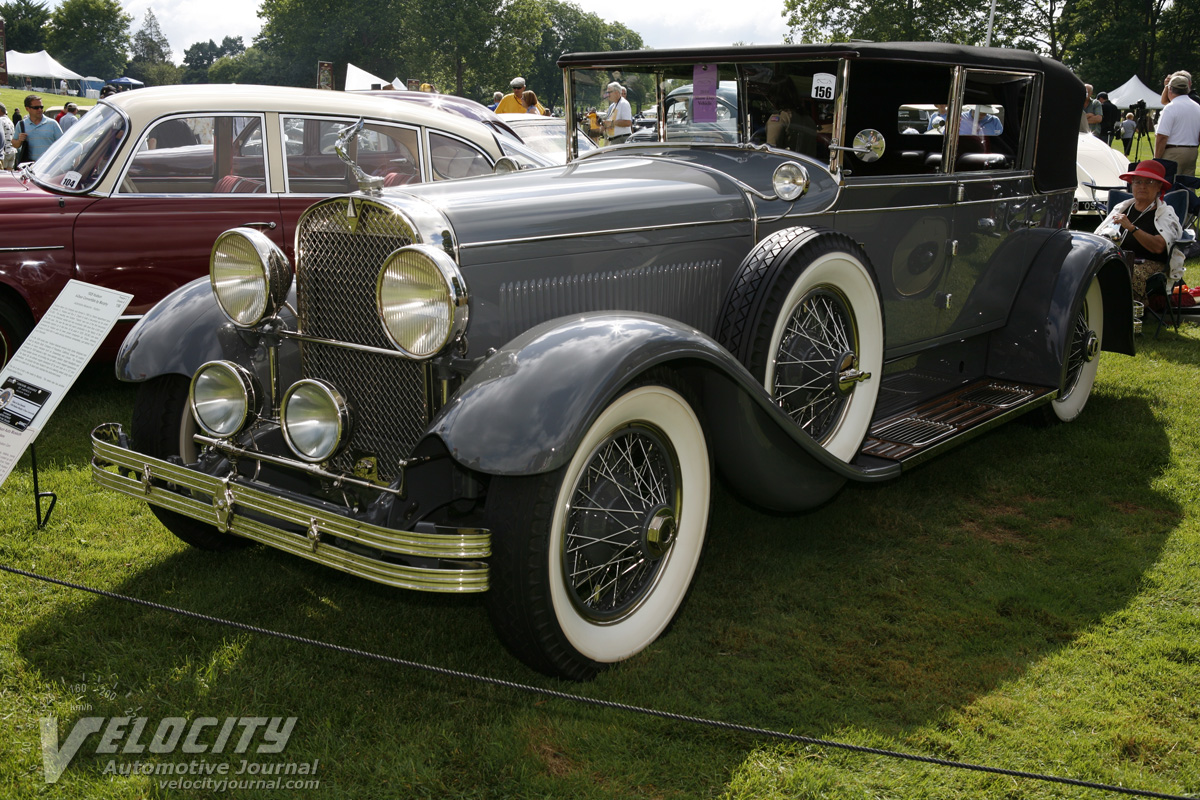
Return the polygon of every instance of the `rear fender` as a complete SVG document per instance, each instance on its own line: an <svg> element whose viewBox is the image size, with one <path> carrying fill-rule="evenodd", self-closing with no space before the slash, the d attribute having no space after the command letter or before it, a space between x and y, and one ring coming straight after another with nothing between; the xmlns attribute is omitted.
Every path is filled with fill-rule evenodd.
<svg viewBox="0 0 1200 800"><path fill-rule="evenodd" d="M1045 242L1036 255L1016 298L1007 325L991 335L989 347L989 373L994 377L1045 386L1062 386L1066 371L1064 356L1071 337L1075 314L1094 276L1099 280L1103 294L1104 316L1102 350L1134 355L1132 294L1129 263L1112 242L1089 233L1061 230Z"/></svg>
<svg viewBox="0 0 1200 800"><path fill-rule="evenodd" d="M532 328L483 361L433 421L428 434L440 438L452 457L466 468L493 475L526 475L553 471L568 462L588 427L610 401L651 368L669 368L696 391L701 406L698 410L717 462L740 494L766 508L794 511L824 502L847 480L881 480L900 474L897 466L870 469L840 462L801 431L732 355L704 333L670 319L647 314L601 312L554 320Z"/></svg>

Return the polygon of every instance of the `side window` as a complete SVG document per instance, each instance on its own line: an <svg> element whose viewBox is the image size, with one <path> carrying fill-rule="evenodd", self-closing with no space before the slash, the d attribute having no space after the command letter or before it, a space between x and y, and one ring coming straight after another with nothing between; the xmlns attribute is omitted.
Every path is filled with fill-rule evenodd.
<svg viewBox="0 0 1200 800"><path fill-rule="evenodd" d="M946 172L943 161L946 148L947 116L953 85L953 68L946 66L916 63L856 61L851 63L846 112L846 128L842 135L846 146L851 145L856 135L863 130L875 130L883 134L886 149L879 160L867 163L848 151L841 153L842 167L849 176L865 176L936 174Z"/></svg>
<svg viewBox="0 0 1200 800"><path fill-rule="evenodd" d="M969 70L966 75L960 115L949 127L956 130L958 138L955 171L962 172L1018 169L1025 166L1022 148L1022 133L1033 80L1031 76Z"/></svg>
<svg viewBox="0 0 1200 800"><path fill-rule="evenodd" d="M294 116L286 116L281 119L285 153L286 192L302 194L333 194L354 191L357 187L354 175L338 156L335 147L339 134L353 121ZM356 138L347 145L347 153L366 173L385 178L385 186L421 182L421 173L417 130L407 127L368 123Z"/></svg>
<svg viewBox="0 0 1200 800"><path fill-rule="evenodd" d="M823 162L828 162L832 133L837 67L837 61L750 64L746 70L746 89L751 141L791 150Z"/></svg>
<svg viewBox="0 0 1200 800"><path fill-rule="evenodd" d="M430 161L434 180L443 180L491 174L492 164L485 154L466 142L432 131L429 133L430 151Z"/></svg>
<svg viewBox="0 0 1200 800"><path fill-rule="evenodd" d="M129 169L118 191L124 194L144 193L159 194L265 193L265 156L261 136L261 118L254 116L206 116L202 117L176 117L153 123L131 161Z"/></svg>

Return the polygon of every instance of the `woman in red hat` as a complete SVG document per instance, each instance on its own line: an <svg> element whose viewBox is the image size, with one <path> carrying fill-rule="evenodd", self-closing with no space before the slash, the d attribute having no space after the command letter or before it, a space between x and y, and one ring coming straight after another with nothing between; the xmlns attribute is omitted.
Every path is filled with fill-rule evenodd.
<svg viewBox="0 0 1200 800"><path fill-rule="evenodd" d="M1130 184L1133 198L1115 205L1095 232L1113 239L1122 249L1131 251L1135 257L1134 288L1135 296L1144 296L1145 278L1155 272L1164 271L1169 262L1171 247L1182 233L1181 224L1173 209L1161 200L1161 196L1173 185L1166 179L1164 166L1151 159L1140 161L1134 170L1118 176ZM1137 259L1146 262L1144 266L1135 263Z"/></svg>

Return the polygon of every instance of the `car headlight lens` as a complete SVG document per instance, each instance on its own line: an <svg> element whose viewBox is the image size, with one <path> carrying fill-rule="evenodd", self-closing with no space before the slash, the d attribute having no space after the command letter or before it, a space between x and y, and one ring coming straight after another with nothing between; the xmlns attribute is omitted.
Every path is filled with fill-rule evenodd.
<svg viewBox="0 0 1200 800"><path fill-rule="evenodd" d="M242 429L251 415L259 412L261 405L261 392L256 378L252 373L234 362L214 361L202 365L193 376L189 394L189 401L192 413L198 424L209 435L219 438L228 438Z"/></svg>
<svg viewBox="0 0 1200 800"><path fill-rule="evenodd" d="M794 161L788 161L779 165L773 173L772 182L775 193L781 199L789 202L797 199L805 193L809 186L810 178L804 166Z"/></svg>
<svg viewBox="0 0 1200 800"><path fill-rule="evenodd" d="M260 231L248 228L236 228L220 234L215 243L210 258L210 281L217 301L222 310L234 324L244 327L254 326L263 319L276 313L286 300L291 283L292 270L283 251Z"/></svg>
<svg viewBox="0 0 1200 800"><path fill-rule="evenodd" d="M468 314L466 285L454 261L442 250L431 245L417 244L394 251L386 260L377 280L377 308L386 334L396 347L410 357L421 359L433 357L465 330Z"/></svg>
<svg viewBox="0 0 1200 800"><path fill-rule="evenodd" d="M311 462L325 461L336 454L348 437L351 419L348 406L343 396L328 382L317 379L305 379L294 384L287 392L282 400L281 421L285 441L294 453L303 460Z"/></svg>

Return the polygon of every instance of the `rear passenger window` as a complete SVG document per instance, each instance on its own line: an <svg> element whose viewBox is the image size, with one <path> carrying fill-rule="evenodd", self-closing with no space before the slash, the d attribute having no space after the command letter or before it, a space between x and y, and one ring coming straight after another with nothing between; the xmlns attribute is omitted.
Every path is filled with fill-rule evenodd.
<svg viewBox="0 0 1200 800"><path fill-rule="evenodd" d="M352 172L336 153L336 143L343 130L354 122L342 119L323 119L310 117L284 116L281 122L284 139L287 192L303 194L335 194L357 190L357 182ZM417 128L368 122L356 138L347 142L347 154L367 174L384 178L386 187L422 181Z"/></svg>
<svg viewBox="0 0 1200 800"><path fill-rule="evenodd" d="M1033 79L1027 75L967 70L960 115L952 126L958 137L955 165L955 172L964 172L1019 169L1025 166L1022 131Z"/></svg>
<svg viewBox="0 0 1200 800"><path fill-rule="evenodd" d="M491 174L492 164L485 154L466 142L439 133L429 132L430 159L434 180L441 180Z"/></svg>

